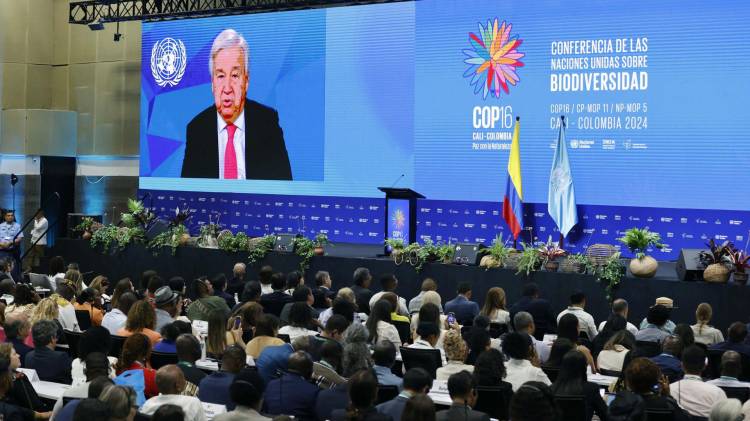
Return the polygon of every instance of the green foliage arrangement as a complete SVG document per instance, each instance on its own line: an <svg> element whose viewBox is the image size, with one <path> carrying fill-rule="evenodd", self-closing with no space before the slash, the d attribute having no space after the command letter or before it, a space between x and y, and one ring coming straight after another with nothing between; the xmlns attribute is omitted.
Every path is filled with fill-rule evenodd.
<svg viewBox="0 0 750 421"><path fill-rule="evenodd" d="M559 247L558 243L552 241L551 235L547 243L539 247L537 250L542 261L542 264L546 264L547 262L554 261L558 258L566 255L566 251Z"/></svg>
<svg viewBox="0 0 750 421"><path fill-rule="evenodd" d="M273 249L275 241L275 235L266 235L257 240L254 245L250 247L248 259L250 264L263 260L268 253Z"/></svg>
<svg viewBox="0 0 750 421"><path fill-rule="evenodd" d="M323 233L318 233L315 237L313 241L315 247L323 247L326 245L333 245L328 238L327 234Z"/></svg>
<svg viewBox="0 0 750 421"><path fill-rule="evenodd" d="M250 240L246 233L241 231L233 234L227 231L225 234L218 237L218 248L221 250L232 253L249 250Z"/></svg>
<svg viewBox="0 0 750 421"><path fill-rule="evenodd" d="M309 263L310 259L314 256L315 243L311 240L301 235L296 237L293 242L294 246L294 253L301 257L302 259L300 263L300 270L303 274L309 267Z"/></svg>
<svg viewBox="0 0 750 421"><path fill-rule="evenodd" d="M90 217L83 217L80 223L73 228L73 231L81 233L84 232L93 232L93 228L95 224L94 218Z"/></svg>
<svg viewBox="0 0 750 421"><path fill-rule="evenodd" d="M501 266L504 265L505 261L512 251L512 248L506 247L503 241L501 236L497 236L493 241L491 246L481 250L480 253L491 256L498 261Z"/></svg>
<svg viewBox="0 0 750 421"><path fill-rule="evenodd" d="M593 274L595 275L597 281L605 286L605 291L607 299L611 302L613 298L613 293L616 288L625 274L625 267L620 260L621 254L618 252L607 258L604 264L595 267Z"/></svg>
<svg viewBox="0 0 750 421"><path fill-rule="evenodd" d="M522 242L523 249L518 264L516 274L524 274L528 276L534 271L539 270L543 264L543 259L539 252L539 250L532 245L528 245Z"/></svg>
<svg viewBox="0 0 750 421"><path fill-rule="evenodd" d="M162 248L169 247L173 256L176 254L177 247L180 246L183 235L188 233L187 228L181 224L176 226L172 226L167 230L153 237L148 244L148 248L156 255Z"/></svg>
<svg viewBox="0 0 750 421"><path fill-rule="evenodd" d="M389 238L384 241L384 245L388 246L393 250L402 250L405 248L405 244L403 239L395 239Z"/></svg>
<svg viewBox="0 0 750 421"><path fill-rule="evenodd" d="M625 232L624 236L617 240L625 245L626 245L631 252L635 253L636 258L640 259L645 257L645 253L649 246L652 246L658 249L664 248L659 234L648 230L648 228L638 229L640 228L631 228Z"/></svg>
<svg viewBox="0 0 750 421"><path fill-rule="evenodd" d="M109 252L114 246L116 251L123 251L128 245L132 243L145 241L145 231L140 228L116 227L118 226L110 224L102 227L93 233L90 244L92 248L101 247L102 251Z"/></svg>
<svg viewBox="0 0 750 421"><path fill-rule="evenodd" d="M218 247L218 242L217 238L221 230L220 226L216 223L209 223L200 226L199 237L197 241L198 246L203 247Z"/></svg>
<svg viewBox="0 0 750 421"><path fill-rule="evenodd" d="M709 251L701 251L699 255L699 259L704 266L708 266L712 264L721 263L730 263L730 254L732 254L735 249L734 245L730 242L726 241L721 244L718 244L711 238L707 244Z"/></svg>
<svg viewBox="0 0 750 421"><path fill-rule="evenodd" d="M583 270L581 273L594 273L595 267L589 258L585 255L580 253L572 254L567 256L567 260L572 263L580 265Z"/></svg>

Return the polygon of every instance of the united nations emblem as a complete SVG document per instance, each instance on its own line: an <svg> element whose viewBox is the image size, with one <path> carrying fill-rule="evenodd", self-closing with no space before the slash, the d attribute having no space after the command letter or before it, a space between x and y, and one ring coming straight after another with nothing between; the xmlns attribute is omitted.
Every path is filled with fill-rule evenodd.
<svg viewBox="0 0 750 421"><path fill-rule="evenodd" d="M566 188L572 182L569 171L565 169L561 168L555 168L551 175L550 180L553 190L557 191L561 191Z"/></svg>
<svg viewBox="0 0 750 421"><path fill-rule="evenodd" d="M182 79L184 75L186 67L186 48L182 41L167 37L155 43L152 49L151 58L151 69L153 78L157 85L161 87L170 86L176 86Z"/></svg>

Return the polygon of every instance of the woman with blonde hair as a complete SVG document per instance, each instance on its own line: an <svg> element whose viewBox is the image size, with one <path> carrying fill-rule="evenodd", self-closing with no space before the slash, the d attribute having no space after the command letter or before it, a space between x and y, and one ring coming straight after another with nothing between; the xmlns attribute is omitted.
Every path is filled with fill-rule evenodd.
<svg viewBox="0 0 750 421"><path fill-rule="evenodd" d="M699 304L696 310L696 319L697 323L691 326L694 334L695 342L696 342L710 346L725 340L721 331L709 325L709 323L712 317L712 308L709 304L704 302Z"/></svg>
<svg viewBox="0 0 750 421"><path fill-rule="evenodd" d="M106 294L109 286L109 282L107 276L99 275L94 278L89 287L94 289L98 292L100 296L106 300L109 300L109 298Z"/></svg>
<svg viewBox="0 0 750 421"><path fill-rule="evenodd" d="M504 290L499 287L493 287L488 290L483 307L480 312L481 315L488 317L491 323L497 323L507 325L510 323L510 318L509 313L506 308L506 295Z"/></svg>
<svg viewBox="0 0 750 421"><path fill-rule="evenodd" d="M87 285L83 281L83 277L80 271L73 269L69 269L65 274L65 281L71 283L75 286L75 290L76 294L80 293L84 288L87 288Z"/></svg>
<svg viewBox="0 0 750 421"><path fill-rule="evenodd" d="M156 318L155 311L151 304L145 300L140 300L135 303L128 312L126 323L124 328L120 329L117 333L118 336L128 337L136 333L140 333L149 338L152 346L161 340L161 335L154 330Z"/></svg>
<svg viewBox="0 0 750 421"><path fill-rule="evenodd" d="M471 373L474 371L474 366L465 364L466 357L468 356L468 347L466 343L463 339L460 332L455 330L449 330L444 334L443 346L447 360L447 364L437 369L436 375L436 379L447 381L451 375L465 370Z"/></svg>
<svg viewBox="0 0 750 421"><path fill-rule="evenodd" d="M411 324L411 328L413 332L415 332L420 322L419 317L419 310L426 304L433 304L438 307L438 311L440 312L442 308L441 301L441 296L437 292L433 291L426 291L423 295L421 304L416 314L412 315ZM440 317L440 321L439 325L442 332L446 327L446 321L447 317L441 313Z"/></svg>
<svg viewBox="0 0 750 421"><path fill-rule="evenodd" d="M55 299L58 305L59 311L59 316L58 320L64 329L77 332L80 331L72 302L75 298L75 286L70 283L66 282L57 287L57 292L49 297Z"/></svg>

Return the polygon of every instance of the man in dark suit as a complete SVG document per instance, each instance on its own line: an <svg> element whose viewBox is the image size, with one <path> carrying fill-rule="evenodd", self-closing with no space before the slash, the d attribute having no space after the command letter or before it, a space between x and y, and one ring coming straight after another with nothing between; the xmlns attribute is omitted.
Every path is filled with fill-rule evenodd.
<svg viewBox="0 0 750 421"><path fill-rule="evenodd" d="M427 394L432 387L433 381L431 375L421 368L412 368L405 373L403 379L403 391L395 398L377 405L376 409L379 413L391 416L394 421L401 421L401 417L407 402L411 397L420 394Z"/></svg>
<svg viewBox="0 0 750 421"><path fill-rule="evenodd" d="M211 70L212 90L215 103L201 112L188 123L186 133L186 146L181 174L183 178L256 179L271 180L292 180L290 164L277 111L271 108L246 98L249 81L249 49L244 37L232 29L226 29L217 36L211 48L209 66Z"/></svg>
<svg viewBox="0 0 750 421"><path fill-rule="evenodd" d="M471 284L467 282L463 282L458 285L457 297L449 301L445 305L445 313L454 313L456 319L459 324L465 325L470 325L473 323L473 319L479 314L479 307L477 303L470 300L472 296Z"/></svg>
<svg viewBox="0 0 750 421"><path fill-rule="evenodd" d="M269 294L265 294L261 295L260 302L266 314L267 313L273 314L279 318L285 304L293 302L293 297L283 291L286 285L284 275L280 273L274 273L271 278L271 285L273 289L273 292Z"/></svg>
<svg viewBox="0 0 750 421"><path fill-rule="evenodd" d="M448 380L448 389L452 402L450 409L440 411L436 413L436 421L449 421L453 420L474 421L489 421L490 417L485 413L474 410L470 407L476 403L477 396L472 375L467 370L451 375Z"/></svg>
<svg viewBox="0 0 750 421"><path fill-rule="evenodd" d="M325 271L318 271L315 276L315 280L316 286L313 290L314 302L313 306L319 309L323 309L331 307L333 298L335 299L336 293L330 289L332 285L332 281L329 272Z"/></svg>
<svg viewBox="0 0 750 421"><path fill-rule="evenodd" d="M40 320L33 325L32 330L32 335L35 347L34 350L28 353L25 358L25 367L36 370L40 380L68 384L72 384L71 371L72 362L67 353L54 350L57 343L57 325L54 321L46 320Z"/></svg>
<svg viewBox="0 0 750 421"><path fill-rule="evenodd" d="M226 291L228 294L232 295L236 294L241 295L245 286L246 264L239 262L234 265L233 270L233 277L229 280Z"/></svg>
<svg viewBox="0 0 750 421"><path fill-rule="evenodd" d="M351 288L355 295L356 303L358 308L358 312L370 313L369 301L373 294L369 287L371 283L372 279L369 269L362 267L358 267L353 274L353 284Z"/></svg>
<svg viewBox="0 0 750 421"><path fill-rule="evenodd" d="M275 415L280 414L293 415L296 419L305 420L316 420L315 407L320 388L310 382L313 371L313 362L305 351L297 351L289 356L287 373L281 377L270 381L267 385L264 397L263 412Z"/></svg>
<svg viewBox="0 0 750 421"><path fill-rule="evenodd" d="M539 298L539 287L534 283L529 283L523 287L521 299L510 308L510 317L512 321L516 313L523 311L527 312L532 315L535 327L534 337L538 340L542 340L544 335L548 333L554 333L556 330L556 318L552 311L549 301L544 299Z"/></svg>

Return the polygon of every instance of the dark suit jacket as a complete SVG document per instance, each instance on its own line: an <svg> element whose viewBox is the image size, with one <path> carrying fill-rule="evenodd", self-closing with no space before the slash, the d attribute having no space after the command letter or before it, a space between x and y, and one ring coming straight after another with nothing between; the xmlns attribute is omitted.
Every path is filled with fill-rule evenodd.
<svg viewBox="0 0 750 421"><path fill-rule="evenodd" d="M240 278L232 277L228 282L226 293L227 293L233 296L236 293L241 296L243 290L245 285L245 280Z"/></svg>
<svg viewBox="0 0 750 421"><path fill-rule="evenodd" d="M477 303L466 299L463 295L459 295L455 298L445 303L445 313L454 313L455 316L458 323L464 325L471 325L474 319L479 313L479 307Z"/></svg>
<svg viewBox="0 0 750 421"><path fill-rule="evenodd" d="M369 301L373 294L370 289L364 288L358 285L352 285L351 288L355 295L358 312L362 312L369 315L370 311L369 305Z"/></svg>
<svg viewBox="0 0 750 421"><path fill-rule="evenodd" d="M274 291L273 293L261 295L260 304L263 306L265 313L273 314L278 317L280 317L284 305L288 303L293 302L293 298L288 294L282 291Z"/></svg>
<svg viewBox="0 0 750 421"><path fill-rule="evenodd" d="M340 384L331 388L320 391L317 398L315 410L318 420L329 420L333 411L340 408L346 408L349 403L347 384Z"/></svg>
<svg viewBox="0 0 750 421"><path fill-rule="evenodd" d="M245 159L246 179L281 180L292 180L291 169L282 131L279 125L277 112L273 109L246 98L244 109L245 127ZM217 132L217 112L215 106L211 105L191 120L186 129L186 147L181 174L182 178L219 178L219 156Z"/></svg>
<svg viewBox="0 0 750 421"><path fill-rule="evenodd" d="M525 311L532 315L536 329L534 335L537 340L543 340L544 334L556 332L556 318L552 311L551 306L548 300L529 297L521 297L517 303L510 308L510 320L512 320L518 312Z"/></svg>
<svg viewBox="0 0 750 421"><path fill-rule="evenodd" d="M54 351L46 347L37 347L26 355L25 362L25 368L34 369L36 370L40 380L68 384L72 384L71 371L72 361L66 352Z"/></svg>
<svg viewBox="0 0 750 421"><path fill-rule="evenodd" d="M376 406L376 409L379 413L391 416L394 421L400 421L403 411L408 400L409 399L403 396L397 396L397 397L388 401L382 403Z"/></svg>
<svg viewBox="0 0 750 421"><path fill-rule="evenodd" d="M318 419L315 414L316 402L320 389L316 386L299 375L288 373L277 379L272 380L268 383L264 394L263 407L263 412L275 415L279 414L294 415L296 419L312 421Z"/></svg>
<svg viewBox="0 0 750 421"><path fill-rule="evenodd" d="M460 405L452 405L449 409L436 412L436 421L451 421L455 420L470 421L489 421L490 417L486 414Z"/></svg>

